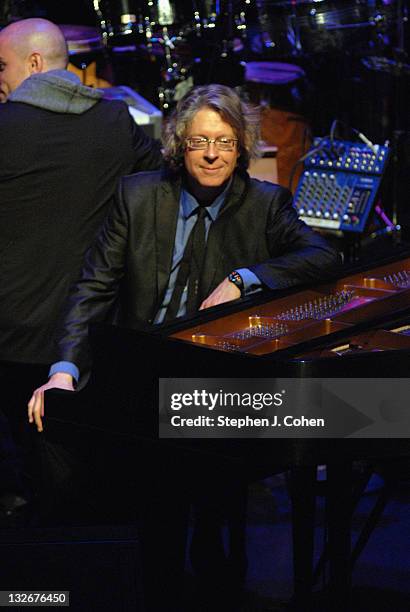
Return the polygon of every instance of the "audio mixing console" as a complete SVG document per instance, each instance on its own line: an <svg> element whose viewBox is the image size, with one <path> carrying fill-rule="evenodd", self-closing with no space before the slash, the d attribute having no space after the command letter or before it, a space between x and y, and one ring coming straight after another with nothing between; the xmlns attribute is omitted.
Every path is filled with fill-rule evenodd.
<svg viewBox="0 0 410 612"><path fill-rule="evenodd" d="M301 218L309 225L318 228L356 232L363 232L376 199L389 154L388 146L374 145L369 146L365 144L324 138L315 140L311 152L304 162L304 170L301 176L295 196L295 205Z"/></svg>

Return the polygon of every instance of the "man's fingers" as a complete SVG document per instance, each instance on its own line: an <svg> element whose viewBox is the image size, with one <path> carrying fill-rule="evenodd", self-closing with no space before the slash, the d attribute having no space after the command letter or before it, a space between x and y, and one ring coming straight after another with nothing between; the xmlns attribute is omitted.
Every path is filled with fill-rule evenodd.
<svg viewBox="0 0 410 612"><path fill-rule="evenodd" d="M39 432L43 431L42 419L44 416L44 391L46 390L55 388L60 389L64 389L70 391L74 391L73 383L73 379L71 376L64 373L55 373L47 383L36 389L28 403L28 419L30 423L35 423Z"/></svg>
<svg viewBox="0 0 410 612"><path fill-rule="evenodd" d="M208 298L203 301L199 309L200 310L202 310L213 306L218 304L218 302L211 298L213 297L209 296Z"/></svg>
<svg viewBox="0 0 410 612"><path fill-rule="evenodd" d="M35 394L34 392L28 403L28 419L31 424L33 421L33 411L35 399Z"/></svg>
<svg viewBox="0 0 410 612"><path fill-rule="evenodd" d="M43 390L38 390L36 393L36 400L34 408L34 420L38 431L41 432L43 428L41 416L45 415L44 414L44 394Z"/></svg>
<svg viewBox="0 0 410 612"><path fill-rule="evenodd" d="M28 418L30 423L36 422L35 423L38 431L43 431L42 419L41 418L44 414L44 395L43 391L38 389L33 394L28 404Z"/></svg>
<svg viewBox="0 0 410 612"><path fill-rule="evenodd" d="M38 394L38 401L36 407L34 411L34 420L37 427L37 431L43 431L43 423L41 419L42 416L44 416L44 391L39 391Z"/></svg>
<svg viewBox="0 0 410 612"><path fill-rule="evenodd" d="M34 411L37 399L37 390L33 392L33 394L28 403L28 414L29 422L32 423L34 418Z"/></svg>
<svg viewBox="0 0 410 612"><path fill-rule="evenodd" d="M224 279L207 297L202 303L199 310L202 310L208 308L237 299L241 297L241 290L237 287L227 279Z"/></svg>

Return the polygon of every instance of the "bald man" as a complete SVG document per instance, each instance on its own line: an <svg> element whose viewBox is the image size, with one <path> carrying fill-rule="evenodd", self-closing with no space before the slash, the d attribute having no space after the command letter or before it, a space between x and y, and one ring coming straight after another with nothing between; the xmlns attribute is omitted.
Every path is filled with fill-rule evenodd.
<svg viewBox="0 0 410 612"><path fill-rule="evenodd" d="M68 58L65 40L58 26L44 19L27 19L12 24L0 31L0 227L0 383L3 388L13 389L13 398L7 402L3 395L1 410L24 421L26 404L36 379L40 382L55 358L53 334L71 282L78 277L84 253L92 242L109 209L119 178L123 175L142 170L157 169L161 163L160 144L151 139L134 123L124 102L103 100L101 92L83 86L77 76L66 70ZM13 464L13 445L7 441L7 428L0 414L0 498L2 487L2 464ZM28 373L23 364L36 364ZM10 479L7 488L14 489Z"/></svg>
<svg viewBox="0 0 410 612"><path fill-rule="evenodd" d="M94 238L108 210L118 180L122 175L141 170L157 169L161 163L160 144L150 139L132 120L124 102L103 100L100 91L83 86L75 75L66 70L68 58L66 44L62 33L57 26L44 19L27 19L12 24L0 31L0 117L1 148L0 155L0 250L5 250L0 268L0 360L45 364L54 361L53 332L71 281L77 277L84 253Z"/></svg>
<svg viewBox="0 0 410 612"><path fill-rule="evenodd" d="M5 102L10 94L26 79L34 74L46 72L55 69L65 69L68 62L68 54L66 42L60 29L52 23L42 19L27 19L13 24L0 31L0 102Z"/></svg>

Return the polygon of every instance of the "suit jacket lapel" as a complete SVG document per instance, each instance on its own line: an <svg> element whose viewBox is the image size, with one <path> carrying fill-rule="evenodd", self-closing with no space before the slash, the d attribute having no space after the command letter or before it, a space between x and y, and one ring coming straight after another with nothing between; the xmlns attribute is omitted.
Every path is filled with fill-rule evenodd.
<svg viewBox="0 0 410 612"><path fill-rule="evenodd" d="M168 283L171 270L176 231L178 217L181 186L181 179L173 181L163 180L157 192L156 210L155 217L155 230L157 257L157 294L160 301Z"/></svg>

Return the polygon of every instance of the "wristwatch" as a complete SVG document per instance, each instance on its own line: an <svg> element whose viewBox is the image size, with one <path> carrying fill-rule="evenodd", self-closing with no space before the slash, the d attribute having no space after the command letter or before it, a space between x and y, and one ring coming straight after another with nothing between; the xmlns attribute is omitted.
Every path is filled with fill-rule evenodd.
<svg viewBox="0 0 410 612"><path fill-rule="evenodd" d="M232 271L228 276L228 280L234 284L240 291L242 297L244 290L244 285L243 280L241 276L237 271Z"/></svg>

